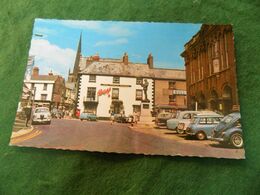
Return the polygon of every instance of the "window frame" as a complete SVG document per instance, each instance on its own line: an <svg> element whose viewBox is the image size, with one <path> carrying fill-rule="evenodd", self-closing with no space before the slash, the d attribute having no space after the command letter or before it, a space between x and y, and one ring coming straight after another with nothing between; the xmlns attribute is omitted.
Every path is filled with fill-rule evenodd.
<svg viewBox="0 0 260 195"><path fill-rule="evenodd" d="M141 77L137 78L136 79L136 85L141 85L143 82L143 78Z"/></svg>
<svg viewBox="0 0 260 195"><path fill-rule="evenodd" d="M89 98L90 100L92 97L94 101L96 98L96 87L88 87L87 90L87 100Z"/></svg>
<svg viewBox="0 0 260 195"><path fill-rule="evenodd" d="M94 83L96 82L96 75L89 75L89 82Z"/></svg>
<svg viewBox="0 0 260 195"><path fill-rule="evenodd" d="M136 89L136 95L136 100L142 100L143 98L143 90L141 89ZM141 93L141 96L138 96L137 94L140 93Z"/></svg>
<svg viewBox="0 0 260 195"><path fill-rule="evenodd" d="M113 76L113 84L120 84L120 77L118 76Z"/></svg>
<svg viewBox="0 0 260 195"><path fill-rule="evenodd" d="M112 99L115 100L119 100L119 88L112 88ZM117 97L115 97L115 93L113 92L117 91Z"/></svg>
<svg viewBox="0 0 260 195"><path fill-rule="evenodd" d="M44 83L43 88L44 91L47 91L48 85L47 83Z"/></svg>
<svg viewBox="0 0 260 195"><path fill-rule="evenodd" d="M47 94L41 94L41 99L42 101L46 101L47 99ZM44 97L46 98L43 98Z"/></svg>

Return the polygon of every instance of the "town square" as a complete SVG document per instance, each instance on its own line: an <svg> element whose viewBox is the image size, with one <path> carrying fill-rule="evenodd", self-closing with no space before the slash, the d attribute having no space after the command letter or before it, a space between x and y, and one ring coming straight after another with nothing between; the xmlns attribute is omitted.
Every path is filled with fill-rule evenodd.
<svg viewBox="0 0 260 195"><path fill-rule="evenodd" d="M35 23L31 45L20 99L14 124L10 145L17 146L72 150L157 155L209 157L243 159L245 155L238 94L237 89L234 38L233 30L231 25L188 24L176 24L172 30L181 33L176 35L176 43L169 44L155 49L145 48L157 40L156 46L167 39L157 31L156 37L147 38L147 42L136 42L133 49L128 43L130 39L122 38L112 41L104 41L105 36L118 37L137 36L138 29L147 28L152 36L153 32L151 27L155 28L162 24L123 22L119 23L115 22L57 21L38 19ZM45 44L50 44L52 34L55 38L53 31L47 31L45 24L53 25L57 24L67 28L71 28L77 37L77 41L65 40L74 46L76 52L67 48L62 50L67 52L64 56L72 59L71 64L65 66L64 62L54 51L42 48ZM174 58L169 58L168 62L159 61L171 48L174 44L178 45L178 49L171 51ZM93 38L83 30L83 24L87 26L87 30L97 32ZM62 65L51 67L54 62L46 60L50 56ZM166 31L172 24L168 23L166 27L160 27ZM127 31L128 24L136 32ZM142 52L134 54L139 46ZM101 41L93 42L94 38ZM111 48L107 50L102 48Z"/></svg>

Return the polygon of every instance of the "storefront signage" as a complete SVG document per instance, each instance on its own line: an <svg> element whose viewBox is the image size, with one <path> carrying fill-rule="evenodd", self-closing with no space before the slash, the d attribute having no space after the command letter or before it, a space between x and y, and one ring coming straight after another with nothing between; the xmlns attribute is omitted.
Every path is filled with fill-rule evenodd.
<svg viewBox="0 0 260 195"><path fill-rule="evenodd" d="M97 93L98 96L107 95L108 95L109 98L110 96L110 94L111 88L106 88L108 89L99 89Z"/></svg>
<svg viewBox="0 0 260 195"><path fill-rule="evenodd" d="M173 90L173 94L176 95L187 95L187 92L184 90Z"/></svg>

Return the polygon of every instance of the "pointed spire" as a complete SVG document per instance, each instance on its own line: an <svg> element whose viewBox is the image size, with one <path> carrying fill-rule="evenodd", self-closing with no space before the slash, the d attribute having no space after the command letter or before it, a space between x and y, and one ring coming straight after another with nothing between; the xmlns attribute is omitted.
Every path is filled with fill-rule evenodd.
<svg viewBox="0 0 260 195"><path fill-rule="evenodd" d="M79 40L78 45L77 51L74 64L73 75L76 77L78 73L80 68L79 67L81 53L81 49L82 45L81 47L82 41L82 32L81 32Z"/></svg>
<svg viewBox="0 0 260 195"><path fill-rule="evenodd" d="M81 53L81 49L82 45L81 47L82 37L82 31L80 34L80 39L79 39L77 52Z"/></svg>

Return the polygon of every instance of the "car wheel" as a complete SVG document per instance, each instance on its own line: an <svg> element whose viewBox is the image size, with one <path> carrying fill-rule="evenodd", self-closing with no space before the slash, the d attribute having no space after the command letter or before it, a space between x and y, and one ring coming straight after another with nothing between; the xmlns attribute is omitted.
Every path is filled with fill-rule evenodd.
<svg viewBox="0 0 260 195"><path fill-rule="evenodd" d="M202 140L206 139L206 135L202 132L198 132L196 135L196 137L198 140Z"/></svg>
<svg viewBox="0 0 260 195"><path fill-rule="evenodd" d="M230 142L233 147L238 148L242 148L243 146L243 138L241 134L239 133L236 133L232 134L232 135L230 139Z"/></svg>
<svg viewBox="0 0 260 195"><path fill-rule="evenodd" d="M50 125L51 123L51 121L48 121L47 124Z"/></svg>
<svg viewBox="0 0 260 195"><path fill-rule="evenodd" d="M185 131L181 129L177 129L177 133L180 134L184 134Z"/></svg>

